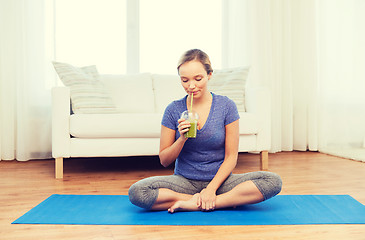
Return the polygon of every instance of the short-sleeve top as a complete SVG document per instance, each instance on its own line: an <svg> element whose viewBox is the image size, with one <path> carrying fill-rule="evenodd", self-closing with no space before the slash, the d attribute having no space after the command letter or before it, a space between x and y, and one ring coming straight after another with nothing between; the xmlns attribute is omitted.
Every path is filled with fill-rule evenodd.
<svg viewBox="0 0 365 240"><path fill-rule="evenodd" d="M175 163L175 174L180 175L188 179L204 181L209 181L213 179L224 160L225 154L225 126L239 119L240 117L235 103L227 97L212 93L212 103L209 115L203 127L197 131L197 138L189 138L185 143ZM161 124L166 127L176 131L175 140L179 138L180 134L178 130L178 120L183 112L187 110L187 95L181 99L174 101L167 106L164 113Z"/></svg>

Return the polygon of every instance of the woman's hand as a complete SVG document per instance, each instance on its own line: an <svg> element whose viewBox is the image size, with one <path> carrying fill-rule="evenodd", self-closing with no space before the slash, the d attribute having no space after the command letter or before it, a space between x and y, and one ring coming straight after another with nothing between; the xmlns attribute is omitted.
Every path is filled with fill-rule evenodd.
<svg viewBox="0 0 365 240"><path fill-rule="evenodd" d="M208 188L204 188L200 193L198 203L198 207L203 211L211 211L215 209L216 196L216 192L215 191Z"/></svg>
<svg viewBox="0 0 365 240"><path fill-rule="evenodd" d="M184 134L189 131L190 125L191 127L190 122L184 119L179 119L178 122L178 130L180 134L180 135L179 139L175 140L176 132L176 131L166 127L162 125L161 128L160 147L159 156L161 164L166 167L168 166L176 160L188 138L186 138Z"/></svg>
<svg viewBox="0 0 365 240"><path fill-rule="evenodd" d="M178 126L178 130L180 134L180 138L184 139L185 140L187 139L184 134L189 131L190 126L191 126L190 122L185 119L179 119L178 121L179 125Z"/></svg>

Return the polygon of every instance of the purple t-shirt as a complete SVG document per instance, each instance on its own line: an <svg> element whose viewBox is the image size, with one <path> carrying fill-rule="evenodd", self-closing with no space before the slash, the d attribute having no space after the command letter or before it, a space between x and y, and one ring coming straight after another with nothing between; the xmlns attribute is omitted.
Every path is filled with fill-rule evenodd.
<svg viewBox="0 0 365 240"><path fill-rule="evenodd" d="M212 93L213 100L209 115L202 129L197 130L197 138L190 138L185 142L184 146L175 162L175 174L184 176L186 178L194 180L209 181L213 179L224 160L225 154L225 126L239 119L240 118L235 104L232 100L225 96L217 95ZM187 105L186 103L187 95L184 98L174 101L167 106L164 113L162 121L162 125L176 131L175 139L179 138L180 134L177 128L178 124L178 120L183 112L187 110Z"/></svg>

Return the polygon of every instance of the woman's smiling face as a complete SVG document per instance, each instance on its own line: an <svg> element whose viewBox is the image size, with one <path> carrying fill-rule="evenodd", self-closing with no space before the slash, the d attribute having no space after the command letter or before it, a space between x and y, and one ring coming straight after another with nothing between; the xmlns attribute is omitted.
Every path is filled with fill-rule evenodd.
<svg viewBox="0 0 365 240"><path fill-rule="evenodd" d="M191 60L193 61L186 62L180 66L179 70L179 74L181 81L181 83L184 89L188 94L189 95L194 94L194 98L199 98L205 94L208 90L207 84L211 76L211 74L207 74L206 70L201 62L196 60Z"/></svg>

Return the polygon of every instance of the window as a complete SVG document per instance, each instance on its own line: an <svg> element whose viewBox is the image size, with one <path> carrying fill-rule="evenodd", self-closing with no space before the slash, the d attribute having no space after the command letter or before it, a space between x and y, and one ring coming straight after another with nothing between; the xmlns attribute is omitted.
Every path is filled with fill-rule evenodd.
<svg viewBox="0 0 365 240"><path fill-rule="evenodd" d="M120 0L55 0L55 56L58 61L62 61L79 66L92 65L96 65L100 73L122 73L126 72L126 17L126 1Z"/></svg>
<svg viewBox="0 0 365 240"><path fill-rule="evenodd" d="M207 52L210 57L214 68L221 68L222 36L222 17L221 0L187 0L183 1L173 0L54 0L55 52L55 59L79 66L96 65L100 73L115 74L131 73L136 71L166 74L176 74L176 66L178 59L183 52L192 48L199 48ZM139 66L128 67L131 63Z"/></svg>
<svg viewBox="0 0 365 240"><path fill-rule="evenodd" d="M187 0L183 1L175 0L140 0L140 71L144 72L167 73L176 74L176 66L179 58L186 50L194 48L200 48L210 56L213 68L221 68L221 58L222 40L221 33L222 25L221 0Z"/></svg>

